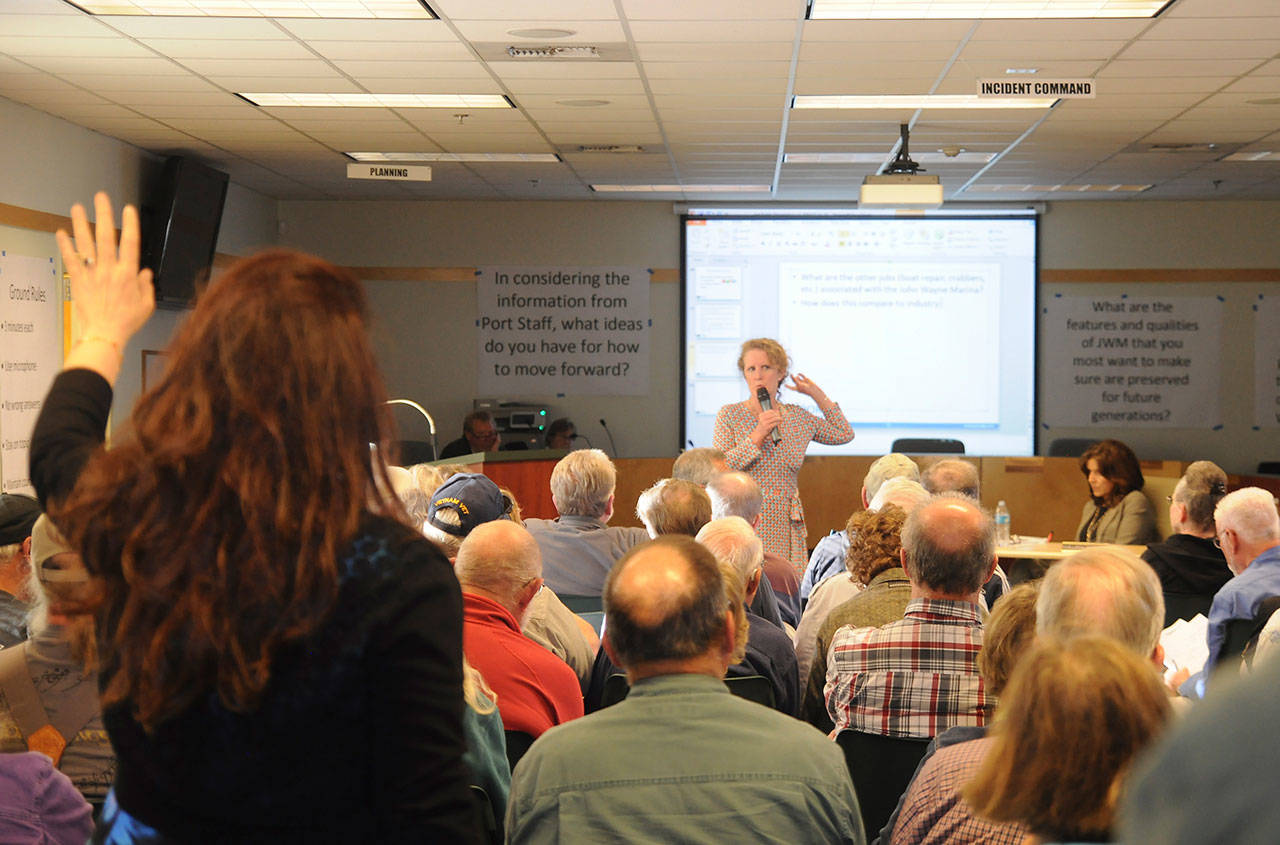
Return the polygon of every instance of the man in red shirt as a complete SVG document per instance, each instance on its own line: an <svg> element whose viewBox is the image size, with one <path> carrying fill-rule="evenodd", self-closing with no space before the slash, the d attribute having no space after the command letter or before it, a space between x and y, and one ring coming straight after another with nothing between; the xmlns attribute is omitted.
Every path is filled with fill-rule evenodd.
<svg viewBox="0 0 1280 845"><path fill-rule="evenodd" d="M521 633L521 621L530 603L542 588L542 561L538 545L524 528L507 520L495 520L475 527L462 543L454 566L464 597L464 651L468 661L479 670L495 693L504 728L538 737L549 728L583 715L583 702L578 677L565 662Z"/></svg>

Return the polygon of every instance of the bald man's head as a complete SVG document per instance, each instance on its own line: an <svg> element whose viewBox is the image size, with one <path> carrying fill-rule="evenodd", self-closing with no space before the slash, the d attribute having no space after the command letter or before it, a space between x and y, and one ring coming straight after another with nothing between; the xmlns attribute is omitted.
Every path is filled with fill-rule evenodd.
<svg viewBox="0 0 1280 845"><path fill-rule="evenodd" d="M542 563L539 547L527 530L516 523L506 520L495 520L478 526L462 541L455 564L455 574L463 588L478 587L500 598L504 604L513 599L533 580L541 577Z"/></svg>
<svg viewBox="0 0 1280 845"><path fill-rule="evenodd" d="M717 562L711 552L691 538L681 535L667 535L635 547L613 567L605 586L603 596L606 618L606 633L615 661L626 670L651 662L683 660L699 656L718 646L724 636L728 602Z"/></svg>
<svg viewBox="0 0 1280 845"><path fill-rule="evenodd" d="M904 525L902 537L906 570L912 581L934 591L951 595L965 595L976 591L983 586L993 567L995 546L994 529L991 518L971 499L957 493L940 494L912 512Z"/></svg>

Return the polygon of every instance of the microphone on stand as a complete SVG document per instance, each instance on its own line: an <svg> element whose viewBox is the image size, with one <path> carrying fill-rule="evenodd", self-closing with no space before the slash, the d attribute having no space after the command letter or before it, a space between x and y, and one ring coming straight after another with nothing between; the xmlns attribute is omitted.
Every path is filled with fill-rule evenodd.
<svg viewBox="0 0 1280 845"><path fill-rule="evenodd" d="M604 418L601 418L599 421L609 438L612 450L616 459L617 456L617 451L615 442Z"/></svg>
<svg viewBox="0 0 1280 845"><path fill-rule="evenodd" d="M569 438L572 440L582 439L586 441L589 447L594 448L590 438L585 435L576 433Z"/></svg>
<svg viewBox="0 0 1280 845"><path fill-rule="evenodd" d="M765 387L758 387L756 397L763 411L768 411L773 410L773 404L768 392ZM782 438L776 425L771 431L771 439L774 444L779 444Z"/></svg>

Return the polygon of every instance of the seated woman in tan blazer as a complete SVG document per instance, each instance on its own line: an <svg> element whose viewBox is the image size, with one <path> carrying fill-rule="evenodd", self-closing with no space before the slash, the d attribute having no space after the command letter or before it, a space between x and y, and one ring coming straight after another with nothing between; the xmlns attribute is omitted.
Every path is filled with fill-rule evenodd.
<svg viewBox="0 0 1280 845"><path fill-rule="evenodd" d="M1092 498L1085 504L1077 531L1077 539L1081 541L1137 545L1146 545L1159 541L1154 511L1142 491L1144 480L1137 458L1129 447L1120 441L1108 439L1093 445L1080 457L1080 467L1088 482Z"/></svg>

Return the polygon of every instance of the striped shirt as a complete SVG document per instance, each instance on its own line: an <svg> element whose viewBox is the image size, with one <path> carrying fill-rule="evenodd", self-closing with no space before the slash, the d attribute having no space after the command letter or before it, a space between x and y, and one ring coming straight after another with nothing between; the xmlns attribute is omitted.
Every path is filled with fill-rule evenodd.
<svg viewBox="0 0 1280 845"><path fill-rule="evenodd" d="M896 737L931 737L954 725L984 726L989 720L995 703L987 694L974 662L983 640L978 605L965 601L917 598L909 601L904 618L878 628L841 627L832 638L824 697L836 731L850 729Z"/></svg>

